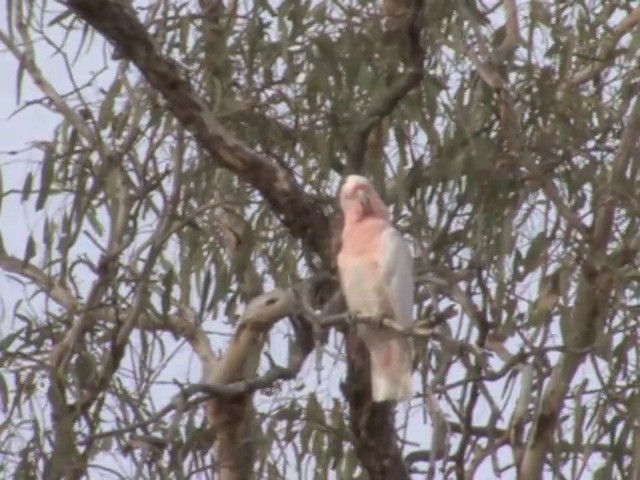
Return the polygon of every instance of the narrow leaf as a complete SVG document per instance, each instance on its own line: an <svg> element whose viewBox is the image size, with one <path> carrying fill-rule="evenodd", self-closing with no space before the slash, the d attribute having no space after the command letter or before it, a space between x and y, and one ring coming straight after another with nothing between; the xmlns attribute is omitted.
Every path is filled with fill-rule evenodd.
<svg viewBox="0 0 640 480"><path fill-rule="evenodd" d="M29 172L26 177L23 185L22 192L21 201L24 202L28 200L32 191L33 177L33 173Z"/></svg>
<svg viewBox="0 0 640 480"><path fill-rule="evenodd" d="M122 84L121 80L115 80L103 100L99 110L97 123L100 130L103 130L110 123L113 118L113 115L115 100L120 91Z"/></svg>
<svg viewBox="0 0 640 480"><path fill-rule="evenodd" d="M6 414L8 410L9 398L9 391L8 386L5 379L3 375L0 375L0 410Z"/></svg>
<svg viewBox="0 0 640 480"><path fill-rule="evenodd" d="M0 212L1 210L3 197L4 197L3 183L2 178L2 170L0 167Z"/></svg>
<svg viewBox="0 0 640 480"><path fill-rule="evenodd" d="M35 242L32 236L30 235L27 242L23 259L23 267L25 267L31 259L35 256L36 250Z"/></svg>
<svg viewBox="0 0 640 480"><path fill-rule="evenodd" d="M211 277L211 272L208 268L205 274L202 288L200 298L201 296L200 307L200 314L201 318L204 315L206 307L210 289L212 276Z"/></svg>
<svg viewBox="0 0 640 480"><path fill-rule="evenodd" d="M523 261L524 271L525 275L529 273L535 269L543 255L544 250L547 244L547 240L544 232L541 232L533 239Z"/></svg>
<svg viewBox="0 0 640 480"><path fill-rule="evenodd" d="M162 282L163 286L163 291L161 300L162 306L162 312L164 316L168 315L170 309L171 303L171 296L172 290L174 283L174 272L171 268L165 275Z"/></svg>
<svg viewBox="0 0 640 480"><path fill-rule="evenodd" d="M21 61L20 60L19 64L16 77L16 105L19 105L21 100L22 88L25 70L25 62Z"/></svg>
<svg viewBox="0 0 640 480"><path fill-rule="evenodd" d="M73 11L69 9L58 15L46 25L50 27L57 24L62 22L64 20L72 15L73 15Z"/></svg>
<svg viewBox="0 0 640 480"><path fill-rule="evenodd" d="M40 187L36 203L36 211L41 210L44 206L50 192L51 186L54 176L54 149L50 143L45 149L40 176Z"/></svg>

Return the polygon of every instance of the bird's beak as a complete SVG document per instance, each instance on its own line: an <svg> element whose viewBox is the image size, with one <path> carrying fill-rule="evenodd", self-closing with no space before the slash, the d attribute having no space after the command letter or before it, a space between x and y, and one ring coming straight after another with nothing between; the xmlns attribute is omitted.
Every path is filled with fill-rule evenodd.
<svg viewBox="0 0 640 480"><path fill-rule="evenodd" d="M369 194L365 191L363 190L359 190L357 194L358 196L358 200L363 209L364 214L371 214L372 212L372 208L371 206Z"/></svg>

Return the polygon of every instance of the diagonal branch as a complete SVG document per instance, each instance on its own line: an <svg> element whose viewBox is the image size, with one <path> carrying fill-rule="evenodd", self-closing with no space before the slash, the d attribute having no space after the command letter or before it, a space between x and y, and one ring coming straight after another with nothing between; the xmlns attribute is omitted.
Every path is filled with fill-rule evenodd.
<svg viewBox="0 0 640 480"><path fill-rule="evenodd" d="M80 17L104 36L121 54L126 59L134 63L152 87L163 96L167 107L193 136L201 148L208 153L215 164L231 171L262 194L293 236L301 239L306 246L319 255L324 264L328 264L329 252L328 220L317 204L305 194L291 175L274 161L250 148L247 144L234 137L219 121L196 93L177 63L161 53L142 23L137 19L134 10L115 0L69 0L65 3Z"/></svg>
<svg viewBox="0 0 640 480"><path fill-rule="evenodd" d="M27 279L40 288L54 301L59 305L69 311L75 310L78 306L76 297L66 288L54 279L38 268L15 257L8 255L0 255L0 269L13 274L18 275Z"/></svg>

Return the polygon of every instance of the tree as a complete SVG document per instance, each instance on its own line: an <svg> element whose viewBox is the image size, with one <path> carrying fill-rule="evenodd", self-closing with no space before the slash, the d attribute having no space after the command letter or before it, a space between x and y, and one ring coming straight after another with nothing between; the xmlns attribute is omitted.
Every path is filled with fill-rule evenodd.
<svg viewBox="0 0 640 480"><path fill-rule="evenodd" d="M17 478L132 478L410 478L482 478L501 475L522 478L640 478L640 391L637 295L640 204L637 199L640 123L638 52L640 10L626 2L385 0L382 4L363 0L254 2L151 2L139 5L115 0L69 0L58 3L7 1L7 20L0 30L4 58L16 59L19 110L41 108L60 119L54 132L36 132L28 155L42 155L14 189L3 162L2 236L13 235L8 217L21 204L35 215L22 252L0 247L0 267L23 294L2 294L13 313L2 321L0 395L5 415L0 432L5 472ZM369 176L391 206L396 225L412 240L416 259L416 327L408 332L417 342L416 397L408 407L370 403L367 352L354 336L334 274L341 222L334 197L341 177L352 171ZM175 377L192 353L198 358L202 379ZM70 87L48 70L43 58L50 54L66 71ZM21 99L26 79L41 92L41 99Z"/></svg>

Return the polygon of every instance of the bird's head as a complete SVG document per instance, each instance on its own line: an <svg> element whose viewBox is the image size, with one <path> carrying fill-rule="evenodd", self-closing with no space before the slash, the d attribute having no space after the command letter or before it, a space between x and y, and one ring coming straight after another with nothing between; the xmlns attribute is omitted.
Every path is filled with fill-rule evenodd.
<svg viewBox="0 0 640 480"><path fill-rule="evenodd" d="M370 181L365 177L358 175L348 175L340 190L340 201L341 207L346 217L353 216L360 218L368 216L373 216L385 219L388 219L389 213L388 209L378 194Z"/></svg>

